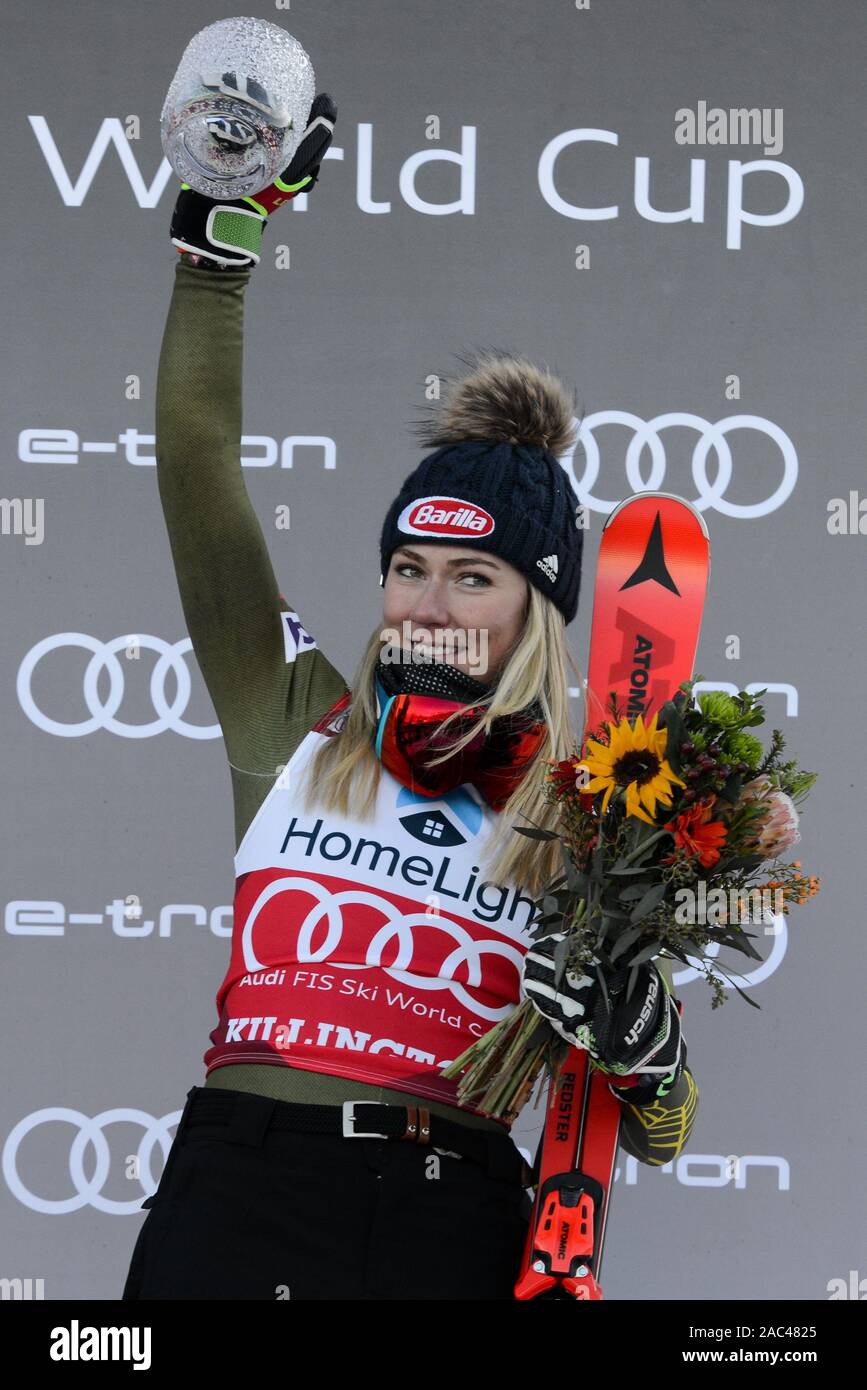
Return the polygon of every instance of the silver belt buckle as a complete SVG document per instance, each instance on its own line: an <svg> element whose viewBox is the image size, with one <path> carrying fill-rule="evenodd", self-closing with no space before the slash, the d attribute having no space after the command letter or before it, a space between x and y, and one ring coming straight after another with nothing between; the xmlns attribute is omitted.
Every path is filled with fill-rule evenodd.
<svg viewBox="0 0 867 1390"><path fill-rule="evenodd" d="M385 1103L359 1100L347 1100L342 1103L342 1127L343 1137L376 1137L386 1139L390 1136L377 1132L364 1132L355 1128L355 1107L361 1105L379 1105Z"/></svg>

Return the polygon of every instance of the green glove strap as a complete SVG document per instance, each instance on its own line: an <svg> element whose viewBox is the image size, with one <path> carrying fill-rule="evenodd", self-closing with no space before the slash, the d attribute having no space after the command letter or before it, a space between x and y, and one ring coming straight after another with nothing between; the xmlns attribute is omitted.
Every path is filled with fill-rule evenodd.
<svg viewBox="0 0 867 1390"><path fill-rule="evenodd" d="M209 214L206 226L207 239L215 248L230 250L252 256L258 261L261 252L263 216L254 210L248 213L240 209L224 205L219 205Z"/></svg>
<svg viewBox="0 0 867 1390"><path fill-rule="evenodd" d="M267 217L249 198L225 203L200 197L192 204L193 210L187 218L180 238L186 248L208 258L218 259L222 251L245 259L246 265L257 264L260 260L263 230ZM181 183L182 192L190 190L190 184ZM249 210L239 204L250 203Z"/></svg>

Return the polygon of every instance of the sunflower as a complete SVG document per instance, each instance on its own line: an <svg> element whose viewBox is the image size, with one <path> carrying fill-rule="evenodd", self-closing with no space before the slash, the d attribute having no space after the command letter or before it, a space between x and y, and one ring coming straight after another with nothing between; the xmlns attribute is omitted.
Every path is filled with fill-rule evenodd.
<svg viewBox="0 0 867 1390"><path fill-rule="evenodd" d="M603 744L591 738L587 740L588 754L579 765L586 768L592 777L583 790L589 794L605 789L601 810L604 815L615 787L626 788L626 813L653 825L657 802L669 808L673 784L686 785L673 771L665 758L667 729L657 729L657 712L646 729L642 717L638 715L633 729L624 716L618 726L608 722L609 743Z"/></svg>

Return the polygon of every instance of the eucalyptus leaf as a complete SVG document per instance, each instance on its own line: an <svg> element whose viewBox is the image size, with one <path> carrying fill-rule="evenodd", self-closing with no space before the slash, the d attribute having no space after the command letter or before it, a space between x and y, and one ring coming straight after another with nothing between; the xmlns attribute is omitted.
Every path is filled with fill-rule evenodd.
<svg viewBox="0 0 867 1390"><path fill-rule="evenodd" d="M562 920L563 914L557 911L545 915L539 918L533 919L529 926L530 929L538 927L545 927L546 931L536 935L546 935L548 928L559 924Z"/></svg>
<svg viewBox="0 0 867 1390"><path fill-rule="evenodd" d="M675 953L675 945L672 944L673 941L682 954L679 958L683 959L683 956L704 959L704 948L696 945L695 943L674 933L668 940L666 944L668 949Z"/></svg>
<svg viewBox="0 0 867 1390"><path fill-rule="evenodd" d="M666 944L666 949L670 955L674 957L686 966L690 963L688 958L690 954L695 955L694 951L689 952L685 951L678 947L673 946L670 939Z"/></svg>
<svg viewBox="0 0 867 1390"><path fill-rule="evenodd" d="M752 1006L760 1010L761 1006L747 995L736 982L729 977L719 966L717 962L714 962L714 968L717 973L723 976L734 989L736 989L743 999Z"/></svg>
<svg viewBox="0 0 867 1390"><path fill-rule="evenodd" d="M757 1002L749 997L734 981L729 981L732 985L746 1002L759 1010L761 1007Z"/></svg>
<svg viewBox="0 0 867 1390"><path fill-rule="evenodd" d="M600 884L604 882L604 877L603 872L605 847L602 841L600 832L600 841L593 853L590 877L593 881Z"/></svg>
<svg viewBox="0 0 867 1390"><path fill-rule="evenodd" d="M589 883L589 877L582 873L575 875L574 883L570 887L568 891L569 895L573 897L577 894L583 896L586 894Z"/></svg>
<svg viewBox="0 0 867 1390"><path fill-rule="evenodd" d="M616 934L619 930L619 923L607 912L603 910L601 919L602 923L602 931L599 938L604 946L605 938L608 937L614 939Z"/></svg>
<svg viewBox="0 0 867 1390"><path fill-rule="evenodd" d="M565 881L569 888L580 891L580 882L585 876L580 872L571 855L564 844L561 848L561 853L565 871Z"/></svg>
<svg viewBox="0 0 867 1390"><path fill-rule="evenodd" d="M638 939L640 938L643 930L639 927L634 927L619 934L611 950L611 960L614 961Z"/></svg>
<svg viewBox="0 0 867 1390"><path fill-rule="evenodd" d="M741 791L744 778L743 774L737 773L732 773L726 780L721 790L719 791L718 796L731 804L736 803Z"/></svg>
<svg viewBox="0 0 867 1390"><path fill-rule="evenodd" d="M607 1017L612 1013L612 1007L605 979L605 974L603 970L597 968L596 975L600 989L605 1010Z"/></svg>
<svg viewBox="0 0 867 1390"><path fill-rule="evenodd" d="M759 961L763 959L760 952L752 945L747 933L736 937L728 938L724 944L731 948L739 951L754 960Z"/></svg>
<svg viewBox="0 0 867 1390"><path fill-rule="evenodd" d="M553 951L554 971L554 983L556 989L560 989L562 983L572 946L569 936L565 935L562 940L556 943Z"/></svg>
<svg viewBox="0 0 867 1390"><path fill-rule="evenodd" d="M652 959L659 954L662 943L658 940L652 942L630 959L629 966L636 967Z"/></svg>
<svg viewBox="0 0 867 1390"><path fill-rule="evenodd" d="M626 887L620 891L619 896L621 901L636 901L642 897L646 891L645 885L641 884L636 884Z"/></svg>
<svg viewBox="0 0 867 1390"><path fill-rule="evenodd" d="M634 923L641 921L654 910L663 899L667 890L667 883L658 883L651 886L639 901L630 916L630 921Z"/></svg>

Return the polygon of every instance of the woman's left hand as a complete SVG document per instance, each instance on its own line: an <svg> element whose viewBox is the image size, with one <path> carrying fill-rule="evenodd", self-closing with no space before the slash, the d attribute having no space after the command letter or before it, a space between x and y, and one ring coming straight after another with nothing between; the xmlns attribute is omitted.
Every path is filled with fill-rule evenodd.
<svg viewBox="0 0 867 1390"><path fill-rule="evenodd" d="M666 981L654 964L646 962L639 966L636 983L628 1000L625 995L631 968L627 966L603 974L612 1011L607 1011L598 977L598 960L591 964L582 975L567 969L556 987L554 950L565 938L564 932L552 932L533 943L524 958L522 974L524 993L566 1043L588 1050L598 1067L616 1078L617 1087L628 1091L639 1086L645 1095L653 1082L665 1084L666 1091L678 1081L686 1056L680 1024L680 1004L670 992Z"/></svg>

